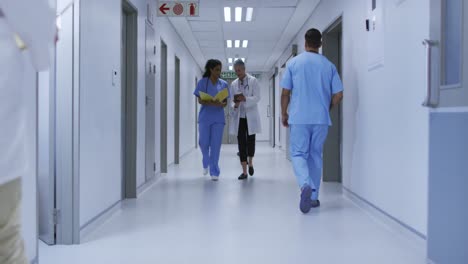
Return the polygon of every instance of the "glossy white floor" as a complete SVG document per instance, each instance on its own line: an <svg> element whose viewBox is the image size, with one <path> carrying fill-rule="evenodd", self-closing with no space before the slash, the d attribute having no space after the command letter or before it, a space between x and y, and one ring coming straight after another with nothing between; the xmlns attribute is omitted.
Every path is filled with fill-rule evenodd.
<svg viewBox="0 0 468 264"><path fill-rule="evenodd" d="M40 246L40 264L103 264L107 263L164 264L176 263L213 264L313 263L328 264L412 264L425 263L424 250L417 245L373 218L342 195L341 186L334 184L325 184L321 195L322 207L306 215L301 214L298 208L299 194L290 164L284 157L284 151L271 149L264 144L258 147L255 163L255 176L241 183L237 179L240 171L234 146L223 146L221 162L221 177L219 182L212 182L207 176L203 177L200 163L201 155L197 149L182 160L180 166L174 167L137 200L124 202L121 210L87 238L80 246Z"/></svg>

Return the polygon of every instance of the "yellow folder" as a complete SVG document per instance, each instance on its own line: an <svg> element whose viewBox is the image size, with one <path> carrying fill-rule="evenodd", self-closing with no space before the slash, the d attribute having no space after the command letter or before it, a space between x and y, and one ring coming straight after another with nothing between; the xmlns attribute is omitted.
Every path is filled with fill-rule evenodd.
<svg viewBox="0 0 468 264"><path fill-rule="evenodd" d="M219 91L215 97L213 97L210 95L206 93L200 91L199 94L200 94L200 98L204 101L217 101L221 102L225 100L228 96L229 95L228 90L227 88L222 89L224 90Z"/></svg>

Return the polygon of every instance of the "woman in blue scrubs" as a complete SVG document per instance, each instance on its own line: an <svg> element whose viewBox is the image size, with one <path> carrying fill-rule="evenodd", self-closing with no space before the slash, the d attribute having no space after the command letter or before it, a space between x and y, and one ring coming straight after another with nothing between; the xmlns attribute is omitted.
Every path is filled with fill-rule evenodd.
<svg viewBox="0 0 468 264"><path fill-rule="evenodd" d="M198 102L202 105L199 114L199 144L203 157L203 161L204 176L210 172L211 178L213 181L217 181L220 174L220 169L218 164L219 160L222 141L225 123L224 107L227 105L227 99L221 102L209 100L202 100L200 96L200 92L206 93L214 97L221 91L226 88L229 91L227 82L219 78L221 73L222 64L219 60L211 59L207 61L205 68L205 72L202 79L198 83L193 95L198 96Z"/></svg>

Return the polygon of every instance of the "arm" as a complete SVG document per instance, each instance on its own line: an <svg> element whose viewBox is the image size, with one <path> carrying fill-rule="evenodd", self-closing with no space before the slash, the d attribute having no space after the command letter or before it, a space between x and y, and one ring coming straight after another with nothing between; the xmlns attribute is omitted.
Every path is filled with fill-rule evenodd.
<svg viewBox="0 0 468 264"><path fill-rule="evenodd" d="M291 91L283 88L281 98L281 104L282 122L283 126L288 127L289 127L288 120L289 119L288 112L288 108L290 101L290 97Z"/></svg>
<svg viewBox="0 0 468 264"><path fill-rule="evenodd" d="M333 95L331 104L330 106L330 110L332 109L342 101L343 97L343 92L341 92L343 91L339 92Z"/></svg>
<svg viewBox="0 0 468 264"><path fill-rule="evenodd" d="M341 102L343 98L343 86L340 78L335 66L333 64L332 72L333 74L331 83L331 87L332 99L330 105L330 110Z"/></svg>
<svg viewBox="0 0 468 264"><path fill-rule="evenodd" d="M289 68L289 63L283 75L283 79L281 80L280 87L283 87L281 98L281 104L282 122L283 126L288 127L289 127L289 124L288 119L289 121L288 109L290 101L290 98L291 92L293 88L294 87L292 78L292 74Z"/></svg>
<svg viewBox="0 0 468 264"><path fill-rule="evenodd" d="M228 105L228 101L226 98L224 101L220 102L216 102L218 105L219 106L224 108L225 107Z"/></svg>

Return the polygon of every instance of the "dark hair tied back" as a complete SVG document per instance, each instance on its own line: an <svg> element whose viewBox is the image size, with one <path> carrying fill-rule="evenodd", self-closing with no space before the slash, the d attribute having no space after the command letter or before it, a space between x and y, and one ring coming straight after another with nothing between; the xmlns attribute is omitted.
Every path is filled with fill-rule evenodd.
<svg viewBox="0 0 468 264"><path fill-rule="evenodd" d="M205 74L204 72L203 77L208 77L208 79L211 75L211 70L215 68L216 66L221 65L222 65L221 61L220 61L216 59L211 59L209 60L208 60L205 66Z"/></svg>

